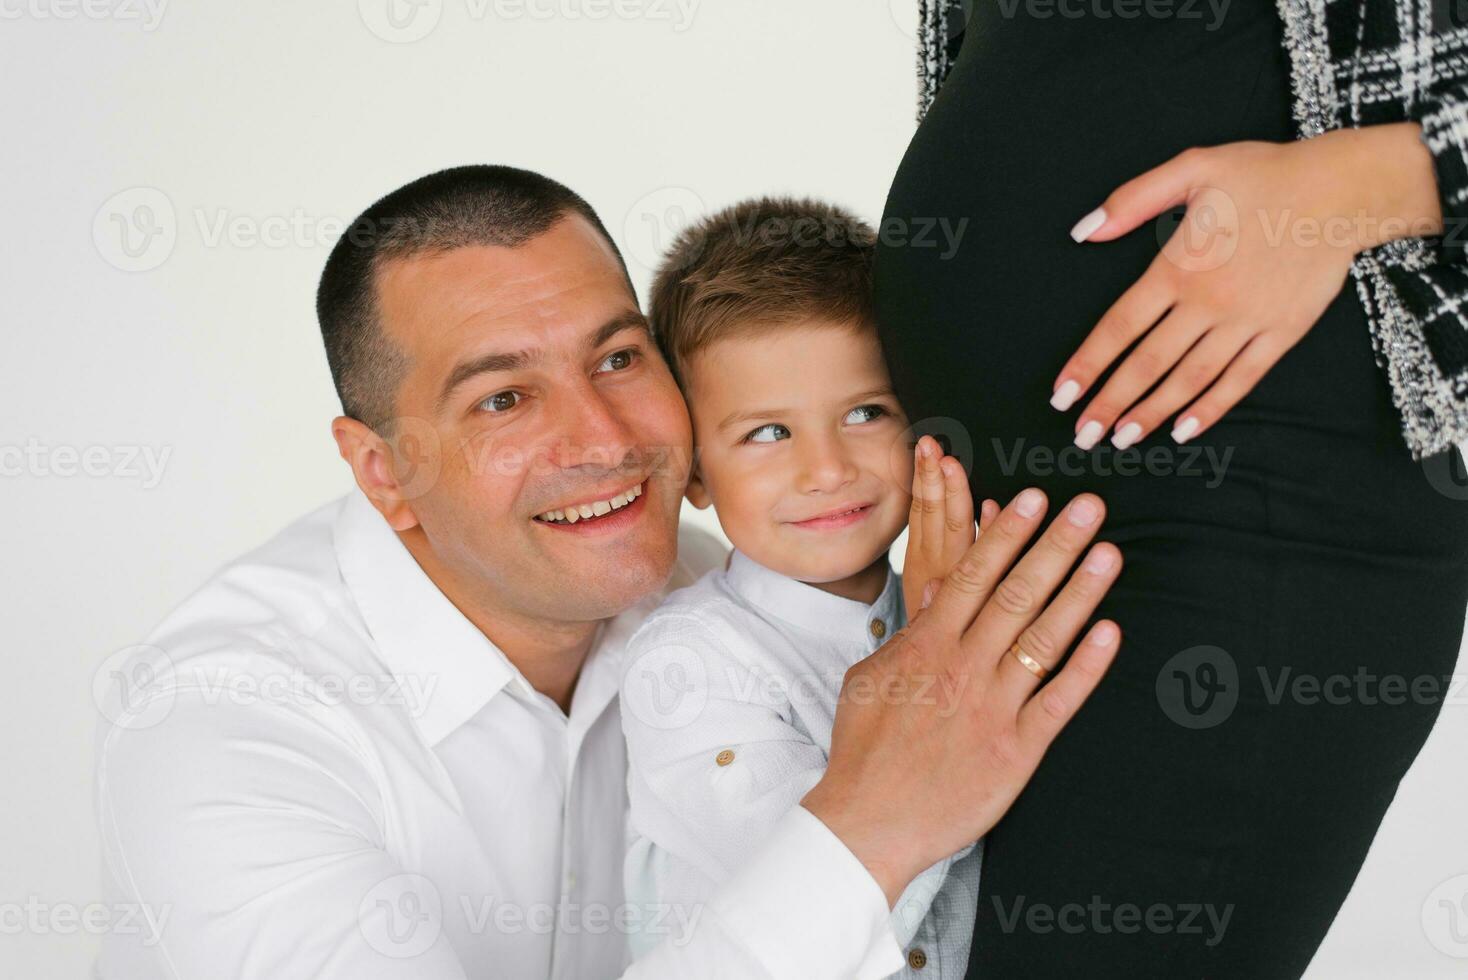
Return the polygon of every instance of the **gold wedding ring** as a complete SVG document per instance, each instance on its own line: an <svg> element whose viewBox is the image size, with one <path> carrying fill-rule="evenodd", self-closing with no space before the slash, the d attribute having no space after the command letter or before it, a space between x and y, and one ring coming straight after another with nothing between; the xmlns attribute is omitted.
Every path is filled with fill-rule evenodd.
<svg viewBox="0 0 1468 980"><path fill-rule="evenodd" d="M1032 657L1019 648L1017 641L1008 651L1023 667L1029 671L1038 679L1044 681L1050 671Z"/></svg>

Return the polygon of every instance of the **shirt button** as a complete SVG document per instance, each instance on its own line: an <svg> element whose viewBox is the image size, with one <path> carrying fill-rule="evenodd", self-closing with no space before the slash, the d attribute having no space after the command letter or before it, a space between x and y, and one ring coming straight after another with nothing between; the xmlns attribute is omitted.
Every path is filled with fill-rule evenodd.
<svg viewBox="0 0 1468 980"><path fill-rule="evenodd" d="M871 620L870 627L870 631L875 638L880 639L885 636L887 627L885 621L879 618Z"/></svg>
<svg viewBox="0 0 1468 980"><path fill-rule="evenodd" d="M715 760L717 765L721 767L728 766L734 760L735 754L731 749L724 749L717 754Z"/></svg>
<svg viewBox="0 0 1468 980"><path fill-rule="evenodd" d="M927 965L927 955L921 948L915 948L909 951L907 958L909 966L915 970L921 970Z"/></svg>

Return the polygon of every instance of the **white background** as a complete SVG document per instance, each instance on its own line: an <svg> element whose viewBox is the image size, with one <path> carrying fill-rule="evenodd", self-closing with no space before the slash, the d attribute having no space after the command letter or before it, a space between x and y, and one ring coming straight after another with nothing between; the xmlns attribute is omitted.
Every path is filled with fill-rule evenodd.
<svg viewBox="0 0 1468 980"><path fill-rule="evenodd" d="M351 484L327 431L337 409L313 315L318 272L340 227L380 194L430 170L466 162L506 162L547 172L586 195L623 246L640 290L658 249L688 216L757 192L809 192L846 204L875 220L914 123L912 0L617 0L424 0L394 29L384 0L202 0L150 7L127 0L0 0L0 102L7 145L0 159L0 316L0 451L8 451L3 500L4 681L0 698L0 976L84 976L96 941L65 918L35 929L25 908L80 912L99 899L91 791L94 677L108 655L135 642L215 567ZM1460 976L1468 962L1439 952L1446 921L1437 899L1465 901L1468 866L1468 798L1462 766L1468 707L1451 703L1402 789L1372 854L1309 976Z"/></svg>

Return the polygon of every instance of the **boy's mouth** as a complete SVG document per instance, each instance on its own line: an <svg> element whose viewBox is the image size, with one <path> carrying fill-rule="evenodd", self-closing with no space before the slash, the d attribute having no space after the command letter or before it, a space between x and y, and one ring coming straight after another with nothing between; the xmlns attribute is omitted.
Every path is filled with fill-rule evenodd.
<svg viewBox="0 0 1468 980"><path fill-rule="evenodd" d="M871 513L874 507L873 503L859 503L831 509L809 518L799 521L789 522L795 527L816 530L834 529L845 527L862 520Z"/></svg>

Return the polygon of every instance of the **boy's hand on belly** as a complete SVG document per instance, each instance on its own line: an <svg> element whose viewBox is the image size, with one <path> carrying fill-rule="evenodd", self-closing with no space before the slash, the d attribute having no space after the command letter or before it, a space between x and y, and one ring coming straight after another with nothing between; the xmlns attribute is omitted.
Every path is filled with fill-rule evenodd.
<svg viewBox="0 0 1468 980"><path fill-rule="evenodd" d="M943 455L937 441L930 436L921 436L915 447L912 500L903 570L903 591L908 617L912 619L923 606L926 587L931 583L939 584L975 541L973 502L968 480L961 464L956 458ZM981 506L979 528L981 533L999 513L998 502L987 498Z"/></svg>
<svg viewBox="0 0 1468 980"><path fill-rule="evenodd" d="M1070 232L1078 243L1116 240L1170 208L1186 205L1186 213L1144 275L1115 302L1055 378L1052 406L1066 411L1129 346L1140 341L1081 412L1075 423L1077 445L1089 451L1109 429L1115 446L1123 450L1146 436L1181 409L1171 435L1179 444L1208 429L1250 391L1270 368L1309 331L1342 288L1357 252L1395 238L1441 233L1442 217L1435 200L1430 158L1413 123L1338 131L1287 144L1243 142L1189 150L1121 186Z"/></svg>

